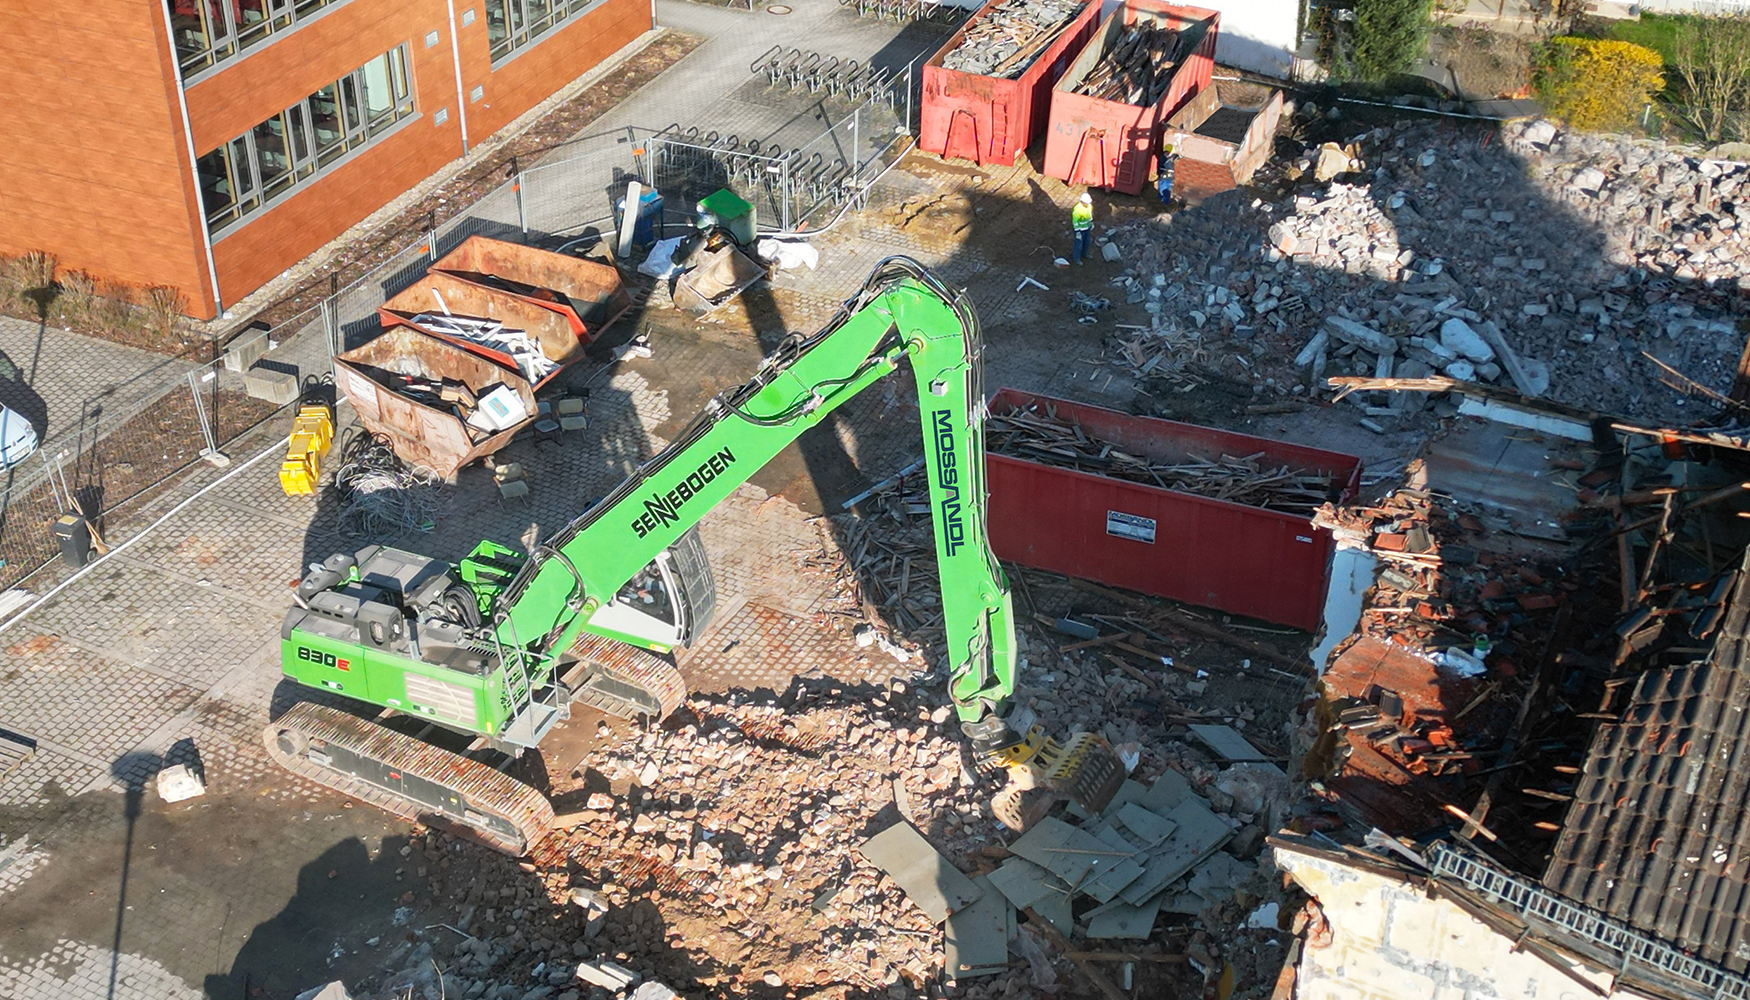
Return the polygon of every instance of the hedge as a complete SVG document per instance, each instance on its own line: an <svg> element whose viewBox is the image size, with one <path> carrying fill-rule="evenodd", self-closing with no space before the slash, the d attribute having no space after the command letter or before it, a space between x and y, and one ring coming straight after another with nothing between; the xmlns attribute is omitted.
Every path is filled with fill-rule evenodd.
<svg viewBox="0 0 1750 1000"><path fill-rule="evenodd" d="M1633 128L1645 108L1664 87L1663 62L1658 52L1629 42L1558 36L1544 46L1534 77L1534 87L1547 112L1566 120L1572 127L1588 130L1624 130Z"/></svg>

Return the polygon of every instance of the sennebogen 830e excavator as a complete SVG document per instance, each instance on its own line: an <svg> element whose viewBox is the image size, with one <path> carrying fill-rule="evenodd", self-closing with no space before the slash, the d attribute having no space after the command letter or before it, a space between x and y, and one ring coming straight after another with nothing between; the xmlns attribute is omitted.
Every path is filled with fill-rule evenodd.
<svg viewBox="0 0 1750 1000"><path fill-rule="evenodd" d="M978 760L1009 769L1010 781L994 803L998 817L1017 829L1061 797L1101 809L1122 781L1123 769L1102 738L1083 732L1061 743L1046 736L1025 708L1014 708L1016 650L1009 584L986 539L981 340L971 305L914 261L897 256L884 261L824 330L784 342L745 384L719 394L681 434L605 498L526 553L483 540L457 565L378 545L329 558L302 578L282 627L284 675L342 697L300 702L267 727L263 738L272 757L289 770L404 816L445 822L512 854L533 848L554 819L547 799L500 768L544 737L578 702L621 716L663 717L683 700L685 688L668 654L698 636L708 624L716 594L695 524L799 435L909 359L916 379L945 621L950 696Z"/></svg>

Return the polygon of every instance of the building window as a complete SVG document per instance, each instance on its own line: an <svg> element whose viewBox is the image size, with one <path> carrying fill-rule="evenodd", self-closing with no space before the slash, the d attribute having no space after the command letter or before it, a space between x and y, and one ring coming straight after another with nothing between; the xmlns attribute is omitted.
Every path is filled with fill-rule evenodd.
<svg viewBox="0 0 1750 1000"><path fill-rule="evenodd" d="M488 39L492 60L497 63L583 13L600 0L484 0Z"/></svg>
<svg viewBox="0 0 1750 1000"><path fill-rule="evenodd" d="M170 8L172 32L181 68L185 74L201 71L237 56L276 33L287 30L325 8L337 5L345 0L166 0Z"/></svg>
<svg viewBox="0 0 1750 1000"><path fill-rule="evenodd" d="M408 74L407 47L400 45L197 160L204 209L210 229L216 233L247 215L269 205L381 135L415 112Z"/></svg>

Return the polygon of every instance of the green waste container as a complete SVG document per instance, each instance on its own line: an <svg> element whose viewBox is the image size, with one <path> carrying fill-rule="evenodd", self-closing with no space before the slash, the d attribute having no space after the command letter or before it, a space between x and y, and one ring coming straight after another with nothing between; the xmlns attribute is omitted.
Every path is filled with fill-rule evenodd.
<svg viewBox="0 0 1750 1000"><path fill-rule="evenodd" d="M725 228L737 242L743 245L752 245L757 233L757 212L753 205L726 189L720 189L697 203L698 225L701 230L713 225Z"/></svg>

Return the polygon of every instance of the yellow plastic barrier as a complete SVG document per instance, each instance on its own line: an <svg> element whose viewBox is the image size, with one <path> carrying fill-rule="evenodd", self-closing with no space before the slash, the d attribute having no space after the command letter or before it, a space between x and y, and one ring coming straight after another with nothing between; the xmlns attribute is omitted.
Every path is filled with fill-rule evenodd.
<svg viewBox="0 0 1750 1000"><path fill-rule="evenodd" d="M285 458L280 469L281 487L287 495L311 495L316 492L321 476L321 460L333 439L333 422L329 407L320 404L302 406L294 419L293 431Z"/></svg>

